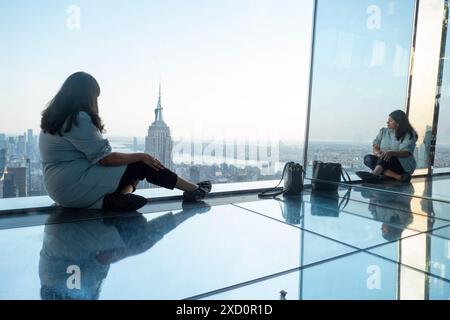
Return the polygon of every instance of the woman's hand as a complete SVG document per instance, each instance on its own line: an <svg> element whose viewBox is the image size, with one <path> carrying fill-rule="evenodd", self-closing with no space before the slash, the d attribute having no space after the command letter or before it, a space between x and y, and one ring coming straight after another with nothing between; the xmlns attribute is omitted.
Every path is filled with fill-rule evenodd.
<svg viewBox="0 0 450 320"><path fill-rule="evenodd" d="M392 151L386 151L388 152L384 152L382 156L382 159L387 160L385 161L389 161L393 155L394 155Z"/></svg>
<svg viewBox="0 0 450 320"><path fill-rule="evenodd" d="M142 157L141 161L143 162L150 167L158 171L166 168L161 164L159 160L146 153L142 153Z"/></svg>
<svg viewBox="0 0 450 320"><path fill-rule="evenodd" d="M375 144L373 146L373 153L376 157L381 158L383 154L383 152L381 150L379 145Z"/></svg>

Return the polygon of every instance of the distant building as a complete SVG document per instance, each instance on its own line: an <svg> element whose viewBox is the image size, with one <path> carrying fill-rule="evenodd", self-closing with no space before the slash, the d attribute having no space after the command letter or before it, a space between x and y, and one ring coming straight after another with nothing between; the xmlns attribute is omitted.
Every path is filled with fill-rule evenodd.
<svg viewBox="0 0 450 320"><path fill-rule="evenodd" d="M2 148L4 149L0 149L0 198L3 198L3 194L4 178L6 170L6 148Z"/></svg>
<svg viewBox="0 0 450 320"><path fill-rule="evenodd" d="M22 136L18 136L18 139L16 149L16 154L19 156L24 156L26 153L26 136L25 134Z"/></svg>
<svg viewBox="0 0 450 320"><path fill-rule="evenodd" d="M161 100L161 84L159 87L159 97L156 109L155 110L155 121L149 126L148 130L148 134L145 140L145 152L151 155L156 158L168 169L173 170L172 151L173 142L171 136L170 128L166 124L163 119Z"/></svg>
<svg viewBox="0 0 450 320"><path fill-rule="evenodd" d="M7 152L8 155L15 155L17 154L17 150L15 138L13 137L8 137L6 144Z"/></svg>
<svg viewBox="0 0 450 320"><path fill-rule="evenodd" d="M29 196L38 196L47 195L43 181L43 177L41 172L38 172L40 173L31 176L31 181L29 189L30 189L29 194Z"/></svg>
<svg viewBox="0 0 450 320"><path fill-rule="evenodd" d="M2 176L6 168L7 154L7 150L4 148L0 148L0 176Z"/></svg>
<svg viewBox="0 0 450 320"><path fill-rule="evenodd" d="M6 135L4 134L0 134L0 150L6 148Z"/></svg>
<svg viewBox="0 0 450 320"><path fill-rule="evenodd" d="M190 182L191 181L195 183L200 182L200 170L198 166L191 166L189 169Z"/></svg>
<svg viewBox="0 0 450 320"><path fill-rule="evenodd" d="M28 128L27 133L26 150L26 154L28 158L33 158L35 148L33 134L33 130Z"/></svg>
<svg viewBox="0 0 450 320"><path fill-rule="evenodd" d="M28 196L28 184L27 167L8 167L5 174L3 190L4 194L3 197L24 197Z"/></svg>
<svg viewBox="0 0 450 320"><path fill-rule="evenodd" d="M2 188L3 194L3 198L14 198L19 196L18 188L17 187L15 183L14 177L6 172L3 179Z"/></svg>
<svg viewBox="0 0 450 320"><path fill-rule="evenodd" d="M30 193L31 187L31 161L28 157L26 160L26 175L27 173L26 180L26 196L29 196L31 192Z"/></svg>

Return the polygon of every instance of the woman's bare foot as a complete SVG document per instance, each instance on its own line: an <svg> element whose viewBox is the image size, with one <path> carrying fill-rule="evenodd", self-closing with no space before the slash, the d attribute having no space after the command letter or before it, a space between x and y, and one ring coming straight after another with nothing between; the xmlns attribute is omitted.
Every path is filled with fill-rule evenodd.
<svg viewBox="0 0 450 320"><path fill-rule="evenodd" d="M394 171L387 169L384 173L385 176L392 178L398 181L402 181L402 177L401 175L394 172Z"/></svg>
<svg viewBox="0 0 450 320"><path fill-rule="evenodd" d="M122 194L126 194L133 193L134 189L133 186L129 185L130 186L126 186L119 192Z"/></svg>
<svg viewBox="0 0 450 320"><path fill-rule="evenodd" d="M198 185L196 184L191 183L191 182L184 179L180 177L178 177L175 187L183 191L191 192L195 191L198 187Z"/></svg>

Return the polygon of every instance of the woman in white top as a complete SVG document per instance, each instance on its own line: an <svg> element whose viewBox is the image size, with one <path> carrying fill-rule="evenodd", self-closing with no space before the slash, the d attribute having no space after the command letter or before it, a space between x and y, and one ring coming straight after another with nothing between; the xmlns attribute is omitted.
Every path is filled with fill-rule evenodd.
<svg viewBox="0 0 450 320"><path fill-rule="evenodd" d="M364 180L369 181L377 181L383 179L383 176L392 178L399 181L405 182L409 182L412 174L416 168L416 161L414 157L414 152L416 145L417 137L417 133L410 123L405 113L401 110L396 110L389 115L386 128L382 128L373 142L373 155L366 155L364 159L365 165L369 167L372 171L368 172L359 171L355 173Z"/></svg>

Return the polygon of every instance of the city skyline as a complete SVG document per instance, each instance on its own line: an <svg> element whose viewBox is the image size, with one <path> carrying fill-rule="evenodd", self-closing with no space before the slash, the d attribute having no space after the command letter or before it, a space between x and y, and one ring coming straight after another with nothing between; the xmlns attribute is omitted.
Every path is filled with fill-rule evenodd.
<svg viewBox="0 0 450 320"><path fill-rule="evenodd" d="M244 148L238 147L236 140L232 148L233 154L232 156L228 145L227 153L224 146L215 145L211 147L202 143L195 143L193 150L188 150L192 144L186 145L185 141L180 141L178 145L183 144L183 148L174 150L169 126L163 120L163 110L161 98L161 85L160 83L158 100L154 111L155 117L148 130L144 145L139 145L136 136L132 140L131 149L121 150L127 152L146 152L157 158L168 168L174 171L180 176L189 177L192 181L209 180L216 183L220 183L265 180L279 178L280 172L275 172L276 168L280 168L278 161L278 150L274 153L270 146L264 146L258 143L255 147L247 141ZM22 134L11 136L0 132L0 198L9 198L47 195L44 185L41 159L38 147L38 135L34 135L32 129L28 129ZM185 164L186 157L179 157L176 166L173 161L173 154L180 156L180 152L184 152L189 158ZM138 189L143 188L155 188L152 184L143 182L138 185ZM112 140L113 150L117 151L114 145ZM221 151L225 152L220 156ZM231 155L231 159L226 157Z"/></svg>
<svg viewBox="0 0 450 320"><path fill-rule="evenodd" d="M193 181L210 180L216 183L244 182L280 179L284 162L293 161L303 162L302 147L298 145L294 146L285 145L281 142L276 146L277 150L258 145L247 143L238 147L235 143L229 150L235 151L219 154L224 146L216 146L212 148L206 143L200 143L200 154L192 154L193 149L183 156L172 150L173 154L174 172ZM42 165L37 147L37 136L27 130L24 135L9 138L0 132L0 198L4 198L46 195L43 179ZM316 143L310 141L308 148L308 161L307 174L311 174L310 167L313 160L318 160L326 162L339 162L351 173L358 170L367 170L363 163L363 156L371 151L370 144L362 143ZM110 140L114 151L125 152L145 152L145 143L139 143L133 138L129 138L125 141ZM437 150L435 162L435 168L450 168L450 146L441 145ZM148 184L140 184L138 188L150 188L155 186ZM173 141L175 148L179 142Z"/></svg>

